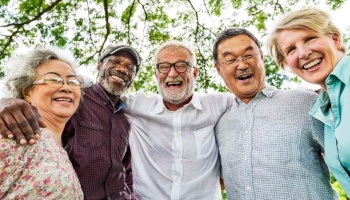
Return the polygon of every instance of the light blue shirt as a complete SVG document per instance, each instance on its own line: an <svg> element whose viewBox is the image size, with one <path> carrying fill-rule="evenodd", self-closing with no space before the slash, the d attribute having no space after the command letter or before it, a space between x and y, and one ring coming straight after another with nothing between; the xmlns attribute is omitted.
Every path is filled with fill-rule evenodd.
<svg viewBox="0 0 350 200"><path fill-rule="evenodd" d="M313 107L310 113L311 115L325 124L325 154L327 163L335 177L340 183L347 194L350 196L350 121L350 56L344 56L339 62L326 80L326 85L328 93L322 91L319 97Z"/></svg>
<svg viewBox="0 0 350 200"><path fill-rule="evenodd" d="M331 188L329 171L322 156L324 145L323 123L310 116L309 112L317 97L317 93L300 89L285 91L268 86L260 92L247 104L238 99L234 103L222 116L215 127L215 132L222 164L222 174L226 189L227 199L238 200L273 200L277 199L324 200L338 199L337 193Z"/></svg>

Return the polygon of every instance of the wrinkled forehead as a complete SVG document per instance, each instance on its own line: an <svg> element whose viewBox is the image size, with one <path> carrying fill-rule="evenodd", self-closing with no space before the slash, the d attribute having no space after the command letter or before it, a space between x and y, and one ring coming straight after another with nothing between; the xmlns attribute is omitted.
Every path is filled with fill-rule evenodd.
<svg viewBox="0 0 350 200"><path fill-rule="evenodd" d="M191 56L189 51L186 49L182 47L172 46L168 46L160 51L157 56L157 62L172 62L171 60L176 60L173 62L179 61L190 61Z"/></svg>

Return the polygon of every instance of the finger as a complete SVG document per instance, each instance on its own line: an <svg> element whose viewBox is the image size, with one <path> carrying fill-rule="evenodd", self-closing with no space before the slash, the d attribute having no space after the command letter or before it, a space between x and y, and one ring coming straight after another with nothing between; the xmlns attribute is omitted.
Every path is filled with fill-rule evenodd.
<svg viewBox="0 0 350 200"><path fill-rule="evenodd" d="M34 124L31 123L33 129L35 133L36 134L40 135L41 131L40 127L43 128L45 128L47 126L45 122L41 116L40 115L36 107L35 106L31 106L32 108L32 110L36 117L36 121L37 123L34 122ZM39 126L36 126L37 125Z"/></svg>
<svg viewBox="0 0 350 200"><path fill-rule="evenodd" d="M12 138L14 137L12 133L7 127L4 121L0 118L0 136L3 138Z"/></svg>
<svg viewBox="0 0 350 200"><path fill-rule="evenodd" d="M25 136L23 135L21 130L17 124L17 122L15 118L11 115L4 118L3 119L6 125L6 129L7 128L4 132L6 132L1 134L3 135L7 135L8 138L11 138L11 134L13 135L16 140L19 144L25 144L27 142Z"/></svg>
<svg viewBox="0 0 350 200"><path fill-rule="evenodd" d="M35 134L39 134L40 133L40 129L38 123L36 119L36 115L35 114L30 106L28 106L30 108L24 108L23 107L22 112L16 113L13 114L13 118L15 119L16 123L17 124L13 125L13 129L9 128L15 136L18 141L17 137L26 139L28 141L32 141L31 144L36 143L31 140L35 140Z"/></svg>

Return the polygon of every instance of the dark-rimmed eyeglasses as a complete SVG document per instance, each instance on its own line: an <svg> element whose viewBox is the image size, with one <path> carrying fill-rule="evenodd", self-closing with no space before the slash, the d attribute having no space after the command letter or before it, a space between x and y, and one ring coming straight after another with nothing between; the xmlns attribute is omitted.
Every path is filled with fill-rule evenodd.
<svg viewBox="0 0 350 200"><path fill-rule="evenodd" d="M249 54L235 58L227 60L227 61L222 62L222 64L223 64L230 67L236 67L240 61L241 61L245 63L251 63L255 61L256 61L256 57L261 53L256 53L252 54Z"/></svg>
<svg viewBox="0 0 350 200"><path fill-rule="evenodd" d="M188 62L181 62L171 63L164 62L156 64L156 67L159 72L164 74L168 73L171 69L173 66L178 73L182 73L187 71L188 67L192 67L192 65Z"/></svg>
<svg viewBox="0 0 350 200"><path fill-rule="evenodd" d="M66 81L67 85L71 87L72 88L82 88L83 86L82 80L74 79L67 79L65 82L62 78L56 77L52 77L54 78L44 78L33 82L32 85L35 85L46 84L52 87L58 87L63 86Z"/></svg>

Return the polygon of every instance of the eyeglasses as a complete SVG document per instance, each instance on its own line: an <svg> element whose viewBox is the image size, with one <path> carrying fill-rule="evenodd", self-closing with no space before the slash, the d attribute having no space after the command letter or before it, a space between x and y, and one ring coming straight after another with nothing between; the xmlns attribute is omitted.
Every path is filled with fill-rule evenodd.
<svg viewBox="0 0 350 200"><path fill-rule="evenodd" d="M240 61L244 62L245 63L251 63L255 61L257 56L261 53L255 53L253 54L249 54L242 56L240 57L242 58L235 58L222 62L222 64L224 64L230 67L236 67Z"/></svg>
<svg viewBox="0 0 350 200"><path fill-rule="evenodd" d="M120 61L118 60L109 59L107 62L109 63L113 66L117 67L122 65ZM136 70L136 65L125 65L125 67L127 70L131 72L135 72Z"/></svg>
<svg viewBox="0 0 350 200"><path fill-rule="evenodd" d="M180 62L172 63L162 62L164 63L160 63L156 64L156 66L159 72L164 74L168 73L171 69L173 66L178 73L182 73L187 71L188 67L192 67L192 65L188 62Z"/></svg>
<svg viewBox="0 0 350 200"><path fill-rule="evenodd" d="M59 87L64 85L64 81L63 79L58 77L53 77L55 78L46 78L38 80L33 82L32 85L46 84L52 87ZM66 81L67 85L71 87L72 88L79 88L83 87L83 82L77 79L69 79L67 80Z"/></svg>

